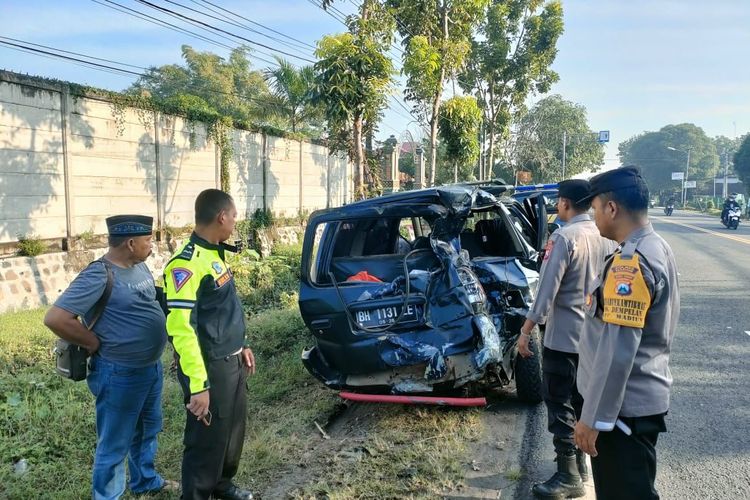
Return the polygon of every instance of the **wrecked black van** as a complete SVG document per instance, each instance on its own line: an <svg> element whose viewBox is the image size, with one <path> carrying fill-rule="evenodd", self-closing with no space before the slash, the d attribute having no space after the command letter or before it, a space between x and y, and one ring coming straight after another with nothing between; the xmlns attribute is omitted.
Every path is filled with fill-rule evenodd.
<svg viewBox="0 0 750 500"><path fill-rule="evenodd" d="M332 389L381 394L444 394L459 390L500 387L515 381L518 398L530 402L541 402L541 374L538 332L532 337L531 347L536 356L526 359L517 354L517 337L537 288L539 255L547 239L547 220L543 199L527 199L522 202L500 197L508 188L503 185L456 185L401 192L311 214L304 239L299 300L301 314L314 339L314 345L302 353L302 360L308 372Z"/></svg>

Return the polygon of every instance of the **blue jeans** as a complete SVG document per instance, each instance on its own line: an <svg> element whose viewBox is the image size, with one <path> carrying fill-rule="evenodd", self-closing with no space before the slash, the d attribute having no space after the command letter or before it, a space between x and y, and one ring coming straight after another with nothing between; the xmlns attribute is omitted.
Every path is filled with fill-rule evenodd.
<svg viewBox="0 0 750 500"><path fill-rule="evenodd" d="M97 442L93 471L93 500L104 500L119 499L125 490L125 459L127 456L130 475L129 489L136 494L159 490L164 486L164 479L155 471L154 460L157 448L157 436L162 426L161 396L163 381L161 361L147 367L139 368L129 368L94 355L90 360L87 381L89 388L96 399L96 420Z"/></svg>

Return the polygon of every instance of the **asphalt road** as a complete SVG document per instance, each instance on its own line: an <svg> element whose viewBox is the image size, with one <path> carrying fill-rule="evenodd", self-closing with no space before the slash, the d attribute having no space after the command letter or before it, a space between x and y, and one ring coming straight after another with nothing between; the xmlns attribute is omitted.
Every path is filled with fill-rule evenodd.
<svg viewBox="0 0 750 500"><path fill-rule="evenodd" d="M650 216L657 232L667 240L675 253L680 274L681 316L673 346L670 365L674 379L671 407L667 420L668 433L661 435L657 446L658 462L657 488L663 500L709 499L750 499L750 221L743 220L738 230L726 230L717 218L676 210L672 217L665 217L662 210L654 209ZM514 498L531 498L529 488L533 482L546 479L553 470L551 440L545 430L546 412L543 406L524 410L526 436L517 459L527 474L514 491ZM591 491L586 498L595 498Z"/></svg>
<svg viewBox="0 0 750 500"><path fill-rule="evenodd" d="M674 379L671 409L667 421L669 432L661 437L657 448L659 464L657 486L663 499L750 499L750 257L750 223L743 221L737 231L725 229L717 218L676 211L672 217L659 216L660 212L654 211L652 219L656 230L671 244L676 257L680 274L681 314L670 363Z"/></svg>

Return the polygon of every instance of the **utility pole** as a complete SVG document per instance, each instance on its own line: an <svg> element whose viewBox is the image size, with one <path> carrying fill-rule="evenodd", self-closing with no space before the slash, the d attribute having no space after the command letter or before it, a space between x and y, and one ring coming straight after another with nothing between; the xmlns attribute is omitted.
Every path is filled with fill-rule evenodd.
<svg viewBox="0 0 750 500"><path fill-rule="evenodd" d="M567 138L567 134L565 130L563 133L563 139L562 160L562 179L560 180L565 180L566 162L566 152Z"/></svg>
<svg viewBox="0 0 750 500"><path fill-rule="evenodd" d="M682 202L682 206L684 207L686 203L686 197L687 189L685 186L688 179L689 170L690 156L691 148L687 148L687 160L685 170L685 174L683 178L683 185Z"/></svg>
<svg viewBox="0 0 750 500"><path fill-rule="evenodd" d="M723 192L723 196L725 200L728 195L728 154L726 148L723 152L724 168L724 175Z"/></svg>

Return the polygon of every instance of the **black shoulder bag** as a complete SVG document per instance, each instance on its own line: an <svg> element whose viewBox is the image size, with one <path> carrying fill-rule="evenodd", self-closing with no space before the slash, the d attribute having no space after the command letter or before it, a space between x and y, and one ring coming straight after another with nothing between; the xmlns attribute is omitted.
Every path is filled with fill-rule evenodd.
<svg viewBox="0 0 750 500"><path fill-rule="evenodd" d="M58 338L55 343L54 350L56 361L56 372L63 377L76 381L80 381L85 379L87 375L87 360L89 355L86 349L78 345L69 342L63 339ZM88 330L92 330L95 324L101 316L108 303L112 291L114 276L109 264L103 258L92 262L89 266L97 262L101 262L105 266L107 277L105 288L101 296L94 306L93 311L93 315L90 324L86 325L82 317L81 319Z"/></svg>

